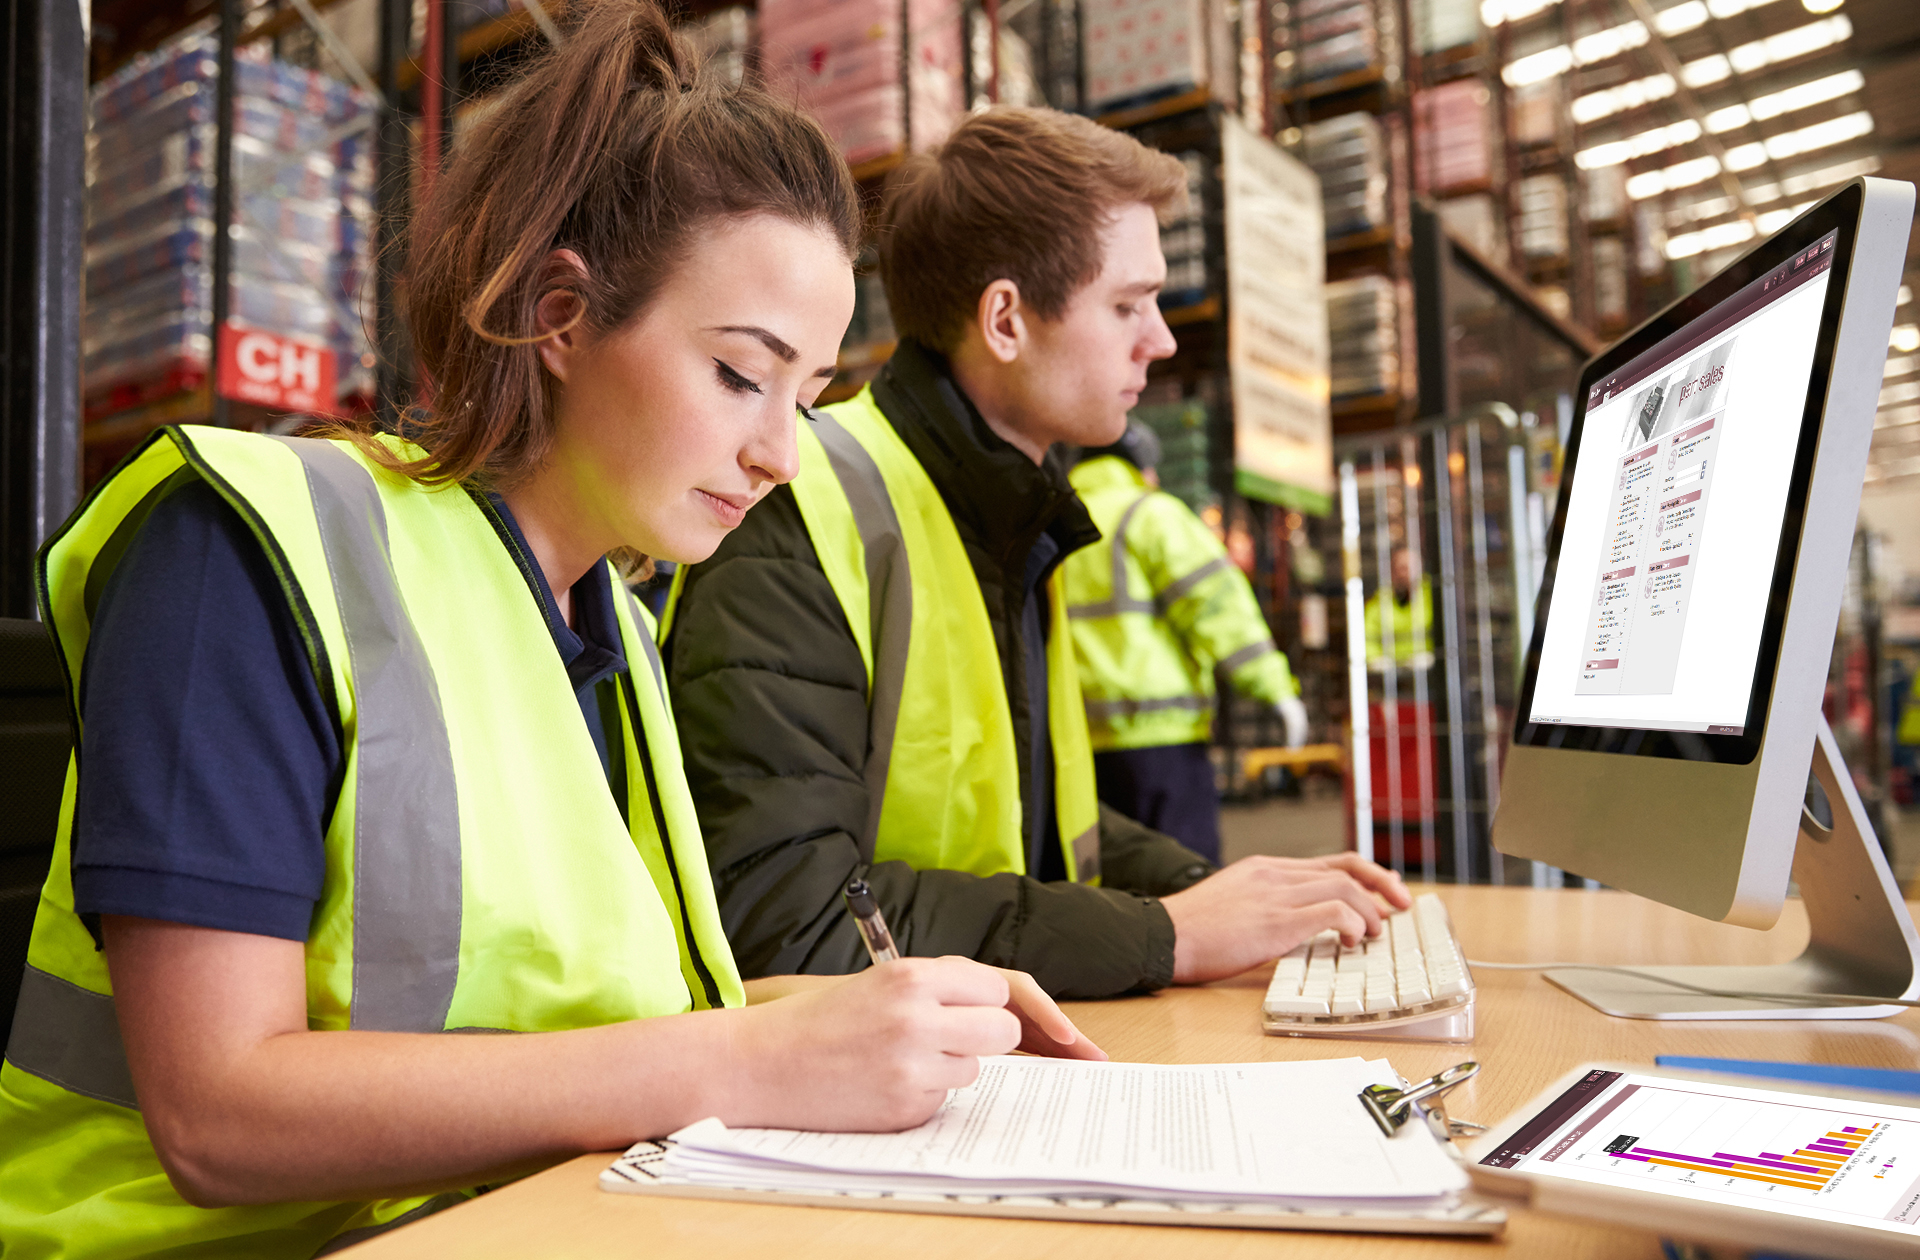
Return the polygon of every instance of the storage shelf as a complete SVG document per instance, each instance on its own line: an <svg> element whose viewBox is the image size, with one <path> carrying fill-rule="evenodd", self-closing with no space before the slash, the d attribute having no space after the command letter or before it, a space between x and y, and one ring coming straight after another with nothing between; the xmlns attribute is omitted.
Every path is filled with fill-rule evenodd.
<svg viewBox="0 0 1920 1260"><path fill-rule="evenodd" d="M1360 252L1392 245L1394 237L1393 229L1389 224L1375 228L1330 238L1326 242L1325 251L1329 256Z"/></svg>
<svg viewBox="0 0 1920 1260"><path fill-rule="evenodd" d="M1104 126L1114 129L1124 129L1171 117L1206 107L1211 99L1209 88L1201 86L1173 96L1098 115L1095 120Z"/></svg>
<svg viewBox="0 0 1920 1260"><path fill-rule="evenodd" d="M1198 302L1163 310L1162 315L1169 328L1212 321L1221 315L1221 304L1217 296L1209 296Z"/></svg>
<svg viewBox="0 0 1920 1260"><path fill-rule="evenodd" d="M876 179L889 173L901 165L905 159L905 151L896 150L852 165L850 169L856 183L863 183Z"/></svg>

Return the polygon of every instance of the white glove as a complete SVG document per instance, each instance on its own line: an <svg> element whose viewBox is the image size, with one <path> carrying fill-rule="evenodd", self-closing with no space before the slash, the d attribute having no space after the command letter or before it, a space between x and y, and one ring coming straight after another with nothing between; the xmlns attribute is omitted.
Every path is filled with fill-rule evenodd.
<svg viewBox="0 0 1920 1260"><path fill-rule="evenodd" d="M1308 713L1302 701L1297 697L1290 697L1277 704L1276 709L1286 729L1286 743L1288 748L1298 748L1305 744L1308 734Z"/></svg>

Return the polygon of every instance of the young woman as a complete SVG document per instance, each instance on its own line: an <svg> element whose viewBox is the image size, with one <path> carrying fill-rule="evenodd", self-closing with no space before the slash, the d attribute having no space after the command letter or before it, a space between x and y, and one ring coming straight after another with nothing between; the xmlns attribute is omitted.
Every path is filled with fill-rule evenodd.
<svg viewBox="0 0 1920 1260"><path fill-rule="evenodd" d="M44 611L72 680L80 736L53 871L45 888L0 1091L0 1233L8 1257L314 1256L574 1152L617 1147L712 1114L737 1125L889 1129L917 1123L977 1071L976 1056L1015 1049L1098 1057L1029 979L960 959L911 959L838 981L740 981L723 936L646 619L608 564L703 560L760 496L796 473L795 413L825 386L850 312L859 206L841 160L818 125L755 89L722 89L701 76L650 0L602 0L463 142L415 226L409 312L435 403L405 439L364 430L293 440L199 428L164 430L95 492L43 553Z"/></svg>

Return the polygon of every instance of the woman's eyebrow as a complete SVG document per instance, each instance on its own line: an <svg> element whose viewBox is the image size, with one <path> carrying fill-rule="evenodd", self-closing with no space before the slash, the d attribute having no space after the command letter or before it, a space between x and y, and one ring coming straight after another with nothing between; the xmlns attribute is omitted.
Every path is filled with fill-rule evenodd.
<svg viewBox="0 0 1920 1260"><path fill-rule="evenodd" d="M799 351L770 331L757 326L730 326L711 327L706 331L747 335L759 341L769 350L785 362L791 364L797 362L800 357Z"/></svg>

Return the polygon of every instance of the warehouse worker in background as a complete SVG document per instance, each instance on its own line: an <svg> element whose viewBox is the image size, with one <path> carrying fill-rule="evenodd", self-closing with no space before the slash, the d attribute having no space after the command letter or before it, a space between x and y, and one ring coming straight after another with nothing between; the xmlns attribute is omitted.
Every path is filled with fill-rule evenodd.
<svg viewBox="0 0 1920 1260"><path fill-rule="evenodd" d="M1390 667L1428 667L1433 663L1433 599L1430 579L1418 570L1416 557L1410 548L1401 544L1391 551L1389 584L1380 588L1366 603L1365 624L1369 668L1383 672Z"/></svg>
<svg viewBox="0 0 1920 1260"><path fill-rule="evenodd" d="M993 108L970 115L935 153L911 156L890 180L880 217L879 262L901 344L868 390L801 427L799 476L770 494L709 560L684 571L664 639L676 717L729 939L746 974L858 971L868 960L840 893L853 876L869 881L905 953L961 955L1029 969L1050 994L1091 998L1237 974L1330 927L1352 937L1378 930L1381 896L1398 907L1410 901L1397 877L1350 854L1304 862L1254 857L1218 872L1198 854L1097 803L1092 757L1056 567L1099 536L1051 449L1056 443L1103 446L1120 437L1151 363L1176 349L1155 299L1165 275L1156 219L1186 195L1183 164L1087 119L1045 109Z"/></svg>
<svg viewBox="0 0 1920 1260"><path fill-rule="evenodd" d="M1159 442L1152 430L1134 421L1114 445L1087 451L1070 477L1103 537L1068 558L1063 569L1067 607L1102 801L1217 862L1220 849L1219 799L1209 749L1218 668L1239 691L1273 705L1283 721L1290 748L1305 743L1308 719L1285 655L1276 647L1253 590L1207 525L1180 500L1158 489Z"/></svg>

